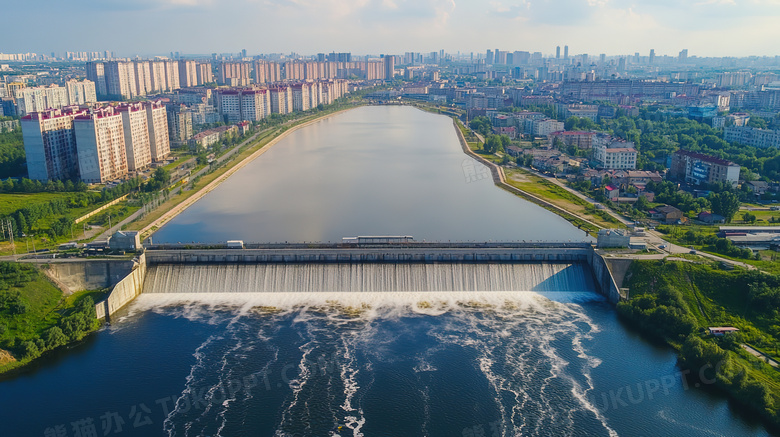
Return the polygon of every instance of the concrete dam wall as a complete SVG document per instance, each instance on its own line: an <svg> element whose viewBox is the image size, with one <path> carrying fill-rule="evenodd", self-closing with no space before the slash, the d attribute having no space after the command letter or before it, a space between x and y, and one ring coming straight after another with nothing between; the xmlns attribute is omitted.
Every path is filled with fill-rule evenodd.
<svg viewBox="0 0 780 437"><path fill-rule="evenodd" d="M369 247L361 248L311 247L248 249L204 249L148 250L140 257L132 272L116 285L107 300L97 304L98 316L102 318L111 315L142 293L299 292L337 291L342 292L409 291L415 292L436 291L592 291L600 293L613 303L620 299L619 290L605 261L589 244L574 243L565 246L552 244L476 245L465 247Z"/></svg>

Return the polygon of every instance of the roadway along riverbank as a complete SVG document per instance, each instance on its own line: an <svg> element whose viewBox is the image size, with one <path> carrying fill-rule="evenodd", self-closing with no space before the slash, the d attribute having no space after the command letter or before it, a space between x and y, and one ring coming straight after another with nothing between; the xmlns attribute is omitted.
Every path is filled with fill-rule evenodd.
<svg viewBox="0 0 780 437"><path fill-rule="evenodd" d="M239 161L225 171L214 180L174 206L160 217L140 229L141 237L145 238L150 235L155 231L213 190L233 174L263 154L281 140L285 138L291 133L299 129L310 125L317 122L353 109L360 106L355 106L350 108L344 109L318 117L300 124L295 125L288 128L279 134L243 160Z"/></svg>
<svg viewBox="0 0 780 437"><path fill-rule="evenodd" d="M570 221L580 221L589 225L596 231L603 228L603 227L579 215L575 214L549 202L539 197L508 184L502 167L480 156L470 149L466 140L458 125L457 120L453 119L453 125L464 153L469 156L475 159L489 168L494 182L497 186L522 197L545 208Z"/></svg>

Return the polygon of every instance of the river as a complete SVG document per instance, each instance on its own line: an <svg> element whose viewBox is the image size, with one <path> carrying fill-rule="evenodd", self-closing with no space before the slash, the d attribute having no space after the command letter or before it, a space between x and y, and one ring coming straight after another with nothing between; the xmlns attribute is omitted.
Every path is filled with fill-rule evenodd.
<svg viewBox="0 0 780 437"><path fill-rule="evenodd" d="M0 423L2 435L27 436L131 435L136 436L359 436L580 436L766 436L767 431L720 396L686 381L672 351L648 343L618 322L613 307L596 294L587 272L577 266L530 264L468 273L493 277L489 290L364 292L330 290L343 274L330 265L321 276L337 278L314 284L281 269L271 269L292 292L247 292L258 272L218 273L225 283L200 280L200 272L185 268L153 274L147 292L114 317L113 323L81 344L46 356L13 378L0 382ZM412 235L421 240L583 240L586 235L556 216L495 187L481 166L462 154L450 119L406 107L363 107L329 118L291 134L161 229L154 241L336 241L351 235ZM448 272L446 265L404 272L410 283L429 284L431 270ZM378 281L382 267L360 281Z"/></svg>

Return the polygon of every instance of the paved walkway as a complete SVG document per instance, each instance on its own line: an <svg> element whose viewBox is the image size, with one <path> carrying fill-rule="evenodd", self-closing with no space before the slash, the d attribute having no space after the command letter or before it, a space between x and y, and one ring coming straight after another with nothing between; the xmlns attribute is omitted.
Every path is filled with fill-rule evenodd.
<svg viewBox="0 0 780 437"><path fill-rule="evenodd" d="M771 366L776 368L780 367L780 363L761 352L746 344L741 344L741 347L750 353L754 356L766 362Z"/></svg>

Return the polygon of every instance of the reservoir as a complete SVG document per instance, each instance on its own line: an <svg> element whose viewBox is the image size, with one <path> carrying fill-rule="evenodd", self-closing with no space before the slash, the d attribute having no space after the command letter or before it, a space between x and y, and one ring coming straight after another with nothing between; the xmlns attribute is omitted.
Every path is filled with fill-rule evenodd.
<svg viewBox="0 0 780 437"><path fill-rule="evenodd" d="M358 108L323 120L292 133L156 232L153 237L154 243L199 242L213 243L239 239L249 242L336 242L347 236L368 235L412 235L418 240L445 241L585 240L585 234L558 216L494 186L488 169L462 152L451 119L407 107L378 106Z"/></svg>
<svg viewBox="0 0 780 437"><path fill-rule="evenodd" d="M596 293L588 270L576 265L531 263L512 265L366 267L359 275L340 265L283 268L259 266L151 266L143 294L113 318L112 324L77 346L47 356L14 377L0 381L1 435L231 436L767 436L766 429L723 398L689 382L683 375L699 369L679 369L673 351L650 344L618 322L614 308ZM412 235L421 241L518 240L583 241L587 236L558 217L494 186L484 169L462 153L450 119L408 107L386 106L357 108L295 131L155 233L154 242L222 242L231 238L255 242L337 241L346 235ZM380 290L388 277L404 277L404 291L359 291L338 284L359 283L363 290ZM452 277L478 277L490 286L454 287ZM261 278L279 286L268 292L250 292Z"/></svg>

